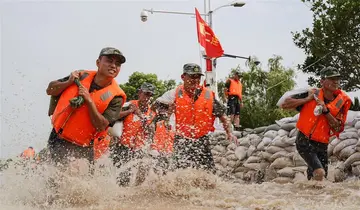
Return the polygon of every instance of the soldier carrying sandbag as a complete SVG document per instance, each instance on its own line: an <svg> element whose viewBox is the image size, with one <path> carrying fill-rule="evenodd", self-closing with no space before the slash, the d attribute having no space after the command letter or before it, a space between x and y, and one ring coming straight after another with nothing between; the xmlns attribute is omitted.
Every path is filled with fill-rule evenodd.
<svg viewBox="0 0 360 210"><path fill-rule="evenodd" d="M301 112L296 127L298 128L299 132L296 139L296 147L300 155L306 162L308 166L307 172L308 180L312 178L315 180L322 181L324 177L327 177L328 169L328 164L327 147L329 142L329 138L334 135L338 136L344 129L345 124L348 111L351 105L351 100L347 94L339 88L339 84L341 76L337 69L331 67L327 67L321 70L321 89L311 89L308 94L301 94L287 97L281 107L285 109L295 109Z"/></svg>

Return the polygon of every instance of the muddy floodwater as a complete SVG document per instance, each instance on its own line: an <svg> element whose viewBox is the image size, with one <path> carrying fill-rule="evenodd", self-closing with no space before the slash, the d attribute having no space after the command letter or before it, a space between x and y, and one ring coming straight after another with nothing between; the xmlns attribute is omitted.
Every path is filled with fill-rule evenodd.
<svg viewBox="0 0 360 210"><path fill-rule="evenodd" d="M150 210L181 209L198 210L233 209L239 210L250 209L322 209L326 210L337 209L359 209L360 203L360 181L355 179L340 183L333 183L329 181L321 183L305 181L301 181L289 184L282 184L270 182L258 184L245 183L235 180L225 180L215 175L211 175L202 171L186 170L171 172L164 176L160 177L151 172L144 183L138 186L120 187L116 184L116 169L112 167L109 160L105 160L105 167L98 167L93 177L86 175L87 167L85 163L80 161L73 165L69 171L61 173L51 166L47 165L40 166L35 169L26 168L11 165L8 169L2 172L1 177L0 208L5 210L20 209L60 209L83 210L91 209L106 210L110 209L119 210L146 209ZM55 190L48 187L47 183L50 178L56 179L59 187ZM50 205L49 200L54 200Z"/></svg>

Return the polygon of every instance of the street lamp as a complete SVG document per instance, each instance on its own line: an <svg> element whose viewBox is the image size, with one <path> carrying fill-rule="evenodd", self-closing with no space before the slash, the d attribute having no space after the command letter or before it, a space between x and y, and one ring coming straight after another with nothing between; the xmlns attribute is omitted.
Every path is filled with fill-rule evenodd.
<svg viewBox="0 0 360 210"><path fill-rule="evenodd" d="M204 57L206 61L207 68L206 69L206 84L210 84L212 90L215 92L216 98L218 98L216 75L214 61L216 62L216 61L206 57ZM194 17L195 13L182 12L172 11L168 11L149 9L143 9L140 14L141 21L146 22L148 19L148 13L152 14L155 13L173 14L184 15L190 15ZM214 12L222 8L227 7L242 7L246 4L243 2L234 2L234 3L222 5L208 12L207 13L205 8L205 14L200 14L201 16L208 17L209 19L209 25L211 29L213 26L212 16ZM232 57L230 56L221 56L224 57ZM206 8L206 0L204 2ZM235 57L235 58L239 58L242 56L237 56L239 57ZM209 8L210 6L210 0L209 1Z"/></svg>

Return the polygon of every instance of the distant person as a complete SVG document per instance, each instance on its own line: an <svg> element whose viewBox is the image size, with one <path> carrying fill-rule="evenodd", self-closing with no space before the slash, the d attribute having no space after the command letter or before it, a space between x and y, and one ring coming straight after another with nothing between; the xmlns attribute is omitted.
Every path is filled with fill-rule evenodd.
<svg viewBox="0 0 360 210"><path fill-rule="evenodd" d="M123 54L117 49L110 47L102 49L96 62L98 68L97 71L90 70L80 71L74 71L68 76L64 78L50 82L46 91L48 95L52 96L52 100L49 110L49 116L52 116L51 120L53 127L48 142L48 147L50 154L50 159L55 163L68 164L69 157L84 158L93 163L94 159L94 139L98 138L106 134L106 130L117 120L122 106L126 100L126 96L124 92L119 86L115 79L119 73L122 65L126 60ZM82 96L83 101L75 101L75 108L69 101L78 96Z"/></svg>
<svg viewBox="0 0 360 210"><path fill-rule="evenodd" d="M219 101L215 99L214 92L200 84L200 80L203 75L202 70L198 64L188 63L183 66L183 72L181 76L183 83L174 89L167 92L157 99L153 107L155 110L166 107L170 108L174 107L175 119L175 135L173 153L173 158L175 162L175 168L187 168L192 167L206 170L211 172L215 172L215 166L212 154L211 155L209 136L208 134L214 131L214 120L219 117L226 132L227 139L237 141L236 137L234 137L227 117L225 114L226 109Z"/></svg>
<svg viewBox="0 0 360 210"><path fill-rule="evenodd" d="M33 147L30 146L22 152L20 156L22 158L27 160L31 160L34 159L35 155L35 149L34 151Z"/></svg>
<svg viewBox="0 0 360 210"><path fill-rule="evenodd" d="M241 76L241 75L240 71L235 71L233 74L232 78L228 79L225 85L224 95L227 100L227 115L230 116L231 122L236 130L238 131L241 129L240 122L240 111L242 106L243 108L242 88L242 84L240 80Z"/></svg>
<svg viewBox="0 0 360 210"><path fill-rule="evenodd" d="M328 162L327 149L330 137L334 135L338 136L344 129L345 124L348 111L351 105L351 100L347 94L339 88L341 75L335 68L327 67L321 71L321 88L311 90L308 95L288 97L284 102L281 107L285 109L296 109L301 112L296 126L299 131L296 141L296 147L300 155L306 162L308 166L307 172L308 180L312 179L320 181L327 177L328 171Z"/></svg>

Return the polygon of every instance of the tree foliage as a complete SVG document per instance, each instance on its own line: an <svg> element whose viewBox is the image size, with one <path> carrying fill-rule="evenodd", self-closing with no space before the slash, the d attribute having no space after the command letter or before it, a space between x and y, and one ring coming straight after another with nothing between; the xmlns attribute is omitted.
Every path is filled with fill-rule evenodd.
<svg viewBox="0 0 360 210"><path fill-rule="evenodd" d="M129 78L127 82L124 84L120 84L120 87L123 89L127 96L127 100L133 100L137 99L137 92L141 85L145 82L151 83L151 84L155 85L156 89L156 92L153 98L158 98L156 97L160 96L167 91L172 89L175 88L176 84L175 80L171 79L172 80L158 80L158 78L156 74L152 74L152 73L147 74L140 72L134 72Z"/></svg>
<svg viewBox="0 0 360 210"><path fill-rule="evenodd" d="M249 71L242 72L242 76L241 81L243 85L243 100L244 106L241 110L240 119L241 117L241 126L248 128L254 128L271 124L277 120L289 116L293 116L295 112L283 110L276 106L276 104L281 97L285 92L294 88L295 84L294 77L295 73L293 69L285 68L281 63L282 57L278 56L274 56L268 60L268 71L264 71L261 67L257 66L253 63L249 62ZM218 85L219 97L224 102L223 91L224 93L225 82L221 81ZM232 72L239 69L239 65L236 69L232 69ZM230 77L232 73L228 76Z"/></svg>
<svg viewBox="0 0 360 210"><path fill-rule="evenodd" d="M313 28L306 28L300 32L294 32L293 37L294 43L300 48L304 50L307 56L304 62L300 67L306 73L311 73L318 77L322 67L330 65L339 69L342 75L345 75L341 83L341 87L346 91L352 91L360 88L360 0L301 0L305 3L310 3L313 14ZM310 85L319 84L315 77L310 77L308 81Z"/></svg>

